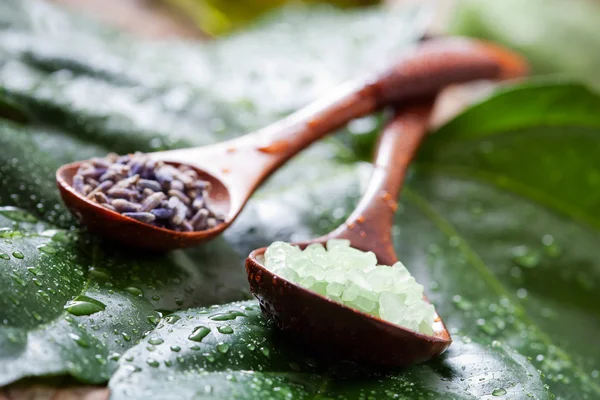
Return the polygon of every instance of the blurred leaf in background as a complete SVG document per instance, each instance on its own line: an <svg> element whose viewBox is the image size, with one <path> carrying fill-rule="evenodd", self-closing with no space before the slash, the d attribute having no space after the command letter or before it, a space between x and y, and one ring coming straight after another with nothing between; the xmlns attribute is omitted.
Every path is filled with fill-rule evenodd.
<svg viewBox="0 0 600 400"><path fill-rule="evenodd" d="M164 0L168 3L180 9L198 25L204 31L212 35L217 35L226 33L243 26L249 23L259 16L268 11L281 6L287 3L302 3L306 4L321 3L328 3L338 7L348 7L372 5L381 2L378 0L305 0L301 1L279 0Z"/></svg>
<svg viewBox="0 0 600 400"><path fill-rule="evenodd" d="M488 39L505 45L518 51L527 57L533 66L533 72L537 74L558 73L568 75L591 84L596 88L600 88L600 52L596 51L600 48L600 2L588 0L508 0L496 1L474 0L458 0L449 28L449 33Z"/></svg>

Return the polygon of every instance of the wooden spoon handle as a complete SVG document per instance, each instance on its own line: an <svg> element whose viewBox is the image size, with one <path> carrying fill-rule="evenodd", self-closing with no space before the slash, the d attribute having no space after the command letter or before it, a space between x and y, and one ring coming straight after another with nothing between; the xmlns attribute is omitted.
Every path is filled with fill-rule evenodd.
<svg viewBox="0 0 600 400"><path fill-rule="evenodd" d="M390 68L365 79L347 83L327 97L256 133L259 144L258 150L273 154L275 168L315 141L343 126L352 119L369 114L387 105L402 102L413 98L434 95L443 88L451 84L480 79L506 79L524 76L528 68L526 62L518 55L491 43L460 38L441 38L423 42L410 53L406 55Z"/></svg>
<svg viewBox="0 0 600 400"><path fill-rule="evenodd" d="M344 224L326 237L350 240L353 246L365 250L372 251L378 255L378 261L383 264L390 265L397 261L391 238L391 231L394 215L397 208L397 199L403 185L409 165L427 133L428 122L433 105L433 101L427 101L397 110L393 119L384 129L379 139L374 161L374 170L366 190L357 207Z"/></svg>
<svg viewBox="0 0 600 400"><path fill-rule="evenodd" d="M289 159L315 141L343 126L351 120L371 113L387 105L425 96L432 96L447 85L478 79L494 79L515 78L525 75L527 68L526 63L520 56L495 45L475 40L456 38L442 38L425 41L391 67L369 78L345 84L330 95L276 123L254 133L226 142L200 148L186 149L155 153L155 158L194 164L219 179L231 190L231 210L239 211L255 189L274 171Z"/></svg>

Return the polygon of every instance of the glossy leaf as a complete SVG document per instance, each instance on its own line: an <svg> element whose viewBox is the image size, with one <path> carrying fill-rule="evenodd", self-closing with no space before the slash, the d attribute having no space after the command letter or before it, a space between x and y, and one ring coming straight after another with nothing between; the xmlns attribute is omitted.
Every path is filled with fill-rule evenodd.
<svg viewBox="0 0 600 400"><path fill-rule="evenodd" d="M110 382L111 399L119 399L155 397L159 398L174 397L185 399L203 397L253 399L262 398L335 399L358 398L412 398L467 399L490 398L501 394L513 399L550 398L540 381L539 374L523 356L498 344L484 346L473 343L467 338L459 339L440 360L398 371L386 372L367 370L354 364L336 362L308 352L304 347L291 344L265 320L256 302L246 302L205 309L195 309L173 314L162 322L143 342L126 353L119 369ZM209 332L199 341L190 336L200 326ZM223 315L232 316L223 320Z"/></svg>
<svg viewBox="0 0 600 400"><path fill-rule="evenodd" d="M597 88L600 87L600 78L597 73L600 66L600 58L594 50L600 46L600 32L597 28L600 15L600 7L597 2L584 0L530 0L526 1L516 0L491 1L481 0L461 0L456 2L448 31L454 34L483 38L503 44L520 52L530 60L536 73L565 75L589 82Z"/></svg>

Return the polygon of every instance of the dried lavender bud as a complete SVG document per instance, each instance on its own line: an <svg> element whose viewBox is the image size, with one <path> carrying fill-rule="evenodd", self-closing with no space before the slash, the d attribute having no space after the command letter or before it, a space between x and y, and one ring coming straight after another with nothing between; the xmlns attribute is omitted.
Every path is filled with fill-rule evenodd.
<svg viewBox="0 0 600 400"><path fill-rule="evenodd" d="M162 201L162 200L166 198L166 195L162 192L156 192L149 196L145 199L141 206L141 211L147 212L157 207Z"/></svg>
<svg viewBox="0 0 600 400"><path fill-rule="evenodd" d="M180 226L182 231L186 232L190 232L194 230L193 226L187 220L183 220Z"/></svg>
<svg viewBox="0 0 600 400"><path fill-rule="evenodd" d="M156 171L156 179L159 183L163 184L167 184L171 182L174 178L174 175L178 173L177 169L169 165L164 165L157 170Z"/></svg>
<svg viewBox="0 0 600 400"><path fill-rule="evenodd" d="M96 192L93 197L95 201L99 203L99 204L108 203L109 201L108 197L103 193L101 192Z"/></svg>
<svg viewBox="0 0 600 400"><path fill-rule="evenodd" d="M185 173L180 173L178 172L175 176L178 180L182 182L185 186L191 185L194 181L190 176Z"/></svg>
<svg viewBox="0 0 600 400"><path fill-rule="evenodd" d="M185 188L184 184L181 181L177 180L172 180L174 181L170 182L170 189L173 190L183 191Z"/></svg>
<svg viewBox="0 0 600 400"><path fill-rule="evenodd" d="M145 179L140 179L137 183L138 186L144 189L149 189L155 192L161 191L161 186L159 182L153 180Z"/></svg>
<svg viewBox="0 0 600 400"><path fill-rule="evenodd" d="M168 219L172 217L174 213L174 210L166 208L156 208L150 211L158 219Z"/></svg>
<svg viewBox="0 0 600 400"><path fill-rule="evenodd" d="M204 208L205 204L204 198L201 196L197 196L194 200L192 204L192 206L194 210L199 210Z"/></svg>
<svg viewBox="0 0 600 400"><path fill-rule="evenodd" d="M208 181L200 180L196 180L189 186L192 188L197 189L202 191L207 190L211 190L212 186L210 182Z"/></svg>
<svg viewBox="0 0 600 400"><path fill-rule="evenodd" d="M183 203L179 202L178 203L174 209L174 215L170 218L170 222L174 225L176 226L180 225L183 220L184 220L186 216L187 208Z"/></svg>
<svg viewBox="0 0 600 400"><path fill-rule="evenodd" d="M122 215L135 219L141 222L148 223L152 222L155 220L155 216L151 213L147 212L123 212Z"/></svg>
<svg viewBox="0 0 600 400"><path fill-rule="evenodd" d="M87 181L87 182L92 188L96 188L99 184L99 182L92 178L88 178Z"/></svg>
<svg viewBox="0 0 600 400"><path fill-rule="evenodd" d="M123 156L118 156L118 158L116 162L116 164L124 164L130 159L131 155L121 155ZM114 163L113 165L115 165Z"/></svg>
<svg viewBox="0 0 600 400"><path fill-rule="evenodd" d="M195 229L201 229L205 227L206 225L206 221L210 214L208 210L206 209L199 209L196 213L192 218L190 222L194 228Z"/></svg>
<svg viewBox="0 0 600 400"><path fill-rule="evenodd" d="M109 170L108 169L105 173L100 176L99 180L102 182L109 180L115 180L117 179L117 175L115 171Z"/></svg>
<svg viewBox="0 0 600 400"><path fill-rule="evenodd" d="M76 174L73 178L73 188L79 193L83 194L84 192L84 178L82 175L78 174Z"/></svg>
<svg viewBox="0 0 600 400"><path fill-rule="evenodd" d="M118 198L122 198L131 199L135 198L136 192L135 190L118 187L114 187L110 189L109 189L107 193L109 196Z"/></svg>
<svg viewBox="0 0 600 400"><path fill-rule="evenodd" d="M84 177L97 179L105 173L108 169L103 167L93 167L89 168L85 168L87 169L80 168L78 172L80 174L84 176Z"/></svg>
<svg viewBox="0 0 600 400"><path fill-rule="evenodd" d="M100 169L105 169L105 170L109 168L111 164L111 161L104 158L95 157L91 159L90 158L90 163L97 169L102 168Z"/></svg>
<svg viewBox="0 0 600 400"><path fill-rule="evenodd" d="M126 212L135 212L144 211L140 209L143 208L138 204L122 199L115 199L111 201L111 205L115 207L116 210L123 213Z"/></svg>
<svg viewBox="0 0 600 400"><path fill-rule="evenodd" d="M177 197L173 196L169 198L168 202L167 207L171 209L175 209L180 203L180 201Z"/></svg>
<svg viewBox="0 0 600 400"><path fill-rule="evenodd" d="M116 209L111 205L107 203L103 203L100 205L112 211L115 211L116 213Z"/></svg>
<svg viewBox="0 0 600 400"><path fill-rule="evenodd" d="M130 177L121 181L117 182L115 186L119 187L128 188L136 184L139 179L139 175L134 175Z"/></svg>
<svg viewBox="0 0 600 400"><path fill-rule="evenodd" d="M124 164L115 163L117 164L112 164L109 166L109 170L111 170L121 175L126 175L129 171L130 167Z"/></svg>
<svg viewBox="0 0 600 400"><path fill-rule="evenodd" d="M109 189L114 185L113 181L107 180L97 185L94 189L89 191L87 195L88 198L93 198L94 194L100 192L106 192L107 189Z"/></svg>
<svg viewBox="0 0 600 400"><path fill-rule="evenodd" d="M168 195L171 196L177 197L180 201L186 205L189 205L191 201L190 200L188 196L187 196L182 192L178 190L173 189L168 191Z"/></svg>
<svg viewBox="0 0 600 400"><path fill-rule="evenodd" d="M142 198L146 198L155 193L154 191L148 188L144 188L142 192ZM160 192L160 189L159 190Z"/></svg>

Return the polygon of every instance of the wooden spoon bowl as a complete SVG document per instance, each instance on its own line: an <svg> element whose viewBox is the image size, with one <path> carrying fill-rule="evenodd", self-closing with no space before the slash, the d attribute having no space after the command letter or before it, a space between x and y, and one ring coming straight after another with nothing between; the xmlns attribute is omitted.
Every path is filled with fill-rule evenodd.
<svg viewBox="0 0 600 400"><path fill-rule="evenodd" d="M230 225L235 217L229 215L231 211L230 194L228 189L221 180L203 170L190 165L197 173L199 179L210 182L212 186L209 198L212 210L221 215L226 215L225 222L212 228L198 232L180 232L147 224L110 210L95 202L90 201L77 192L72 186L73 178L79 169L82 162L75 162L60 167L57 172L57 180L62 199L77 219L86 225L89 230L111 239L136 247L162 251L193 246L202 241L204 237L210 238L216 236ZM175 162L165 162L176 167L182 164Z"/></svg>
<svg viewBox="0 0 600 400"><path fill-rule="evenodd" d="M426 41L389 68L371 77L343 85L324 98L266 128L230 141L208 146L151 153L151 158L176 165L185 164L197 171L200 177L212 182L211 206L225 215L225 221L212 229L190 232L179 232L145 224L104 208L81 195L72 188L72 179L80 163L73 163L61 167L56 174L57 184L65 204L90 230L135 247L157 250L165 250L193 246L213 238L229 226L240 212L250 196L265 179L285 162L315 141L343 126L351 120L371 113L385 106L426 96L432 96L447 85L478 79L502 79L522 76L526 70L526 63L513 53L491 44L464 39L446 38Z"/></svg>
<svg viewBox="0 0 600 400"><path fill-rule="evenodd" d="M310 347L356 361L382 366L393 367L404 366L429 360L445 351L451 343L451 338L440 317L436 316L433 336L427 336L348 307L318 294L303 288L276 275L263 266L265 247L252 252L247 259L246 266L251 291L258 300L264 314L279 327ZM426 133L430 106L414 106L397 113L395 118L384 130L379 142L374 172L369 185L357 208L343 225L329 234L311 241L297 244L302 248L312 243L322 243L334 238L350 240L351 246L364 251L374 251L380 264L391 265L397 260L391 239L391 228L397 200L409 163Z"/></svg>

